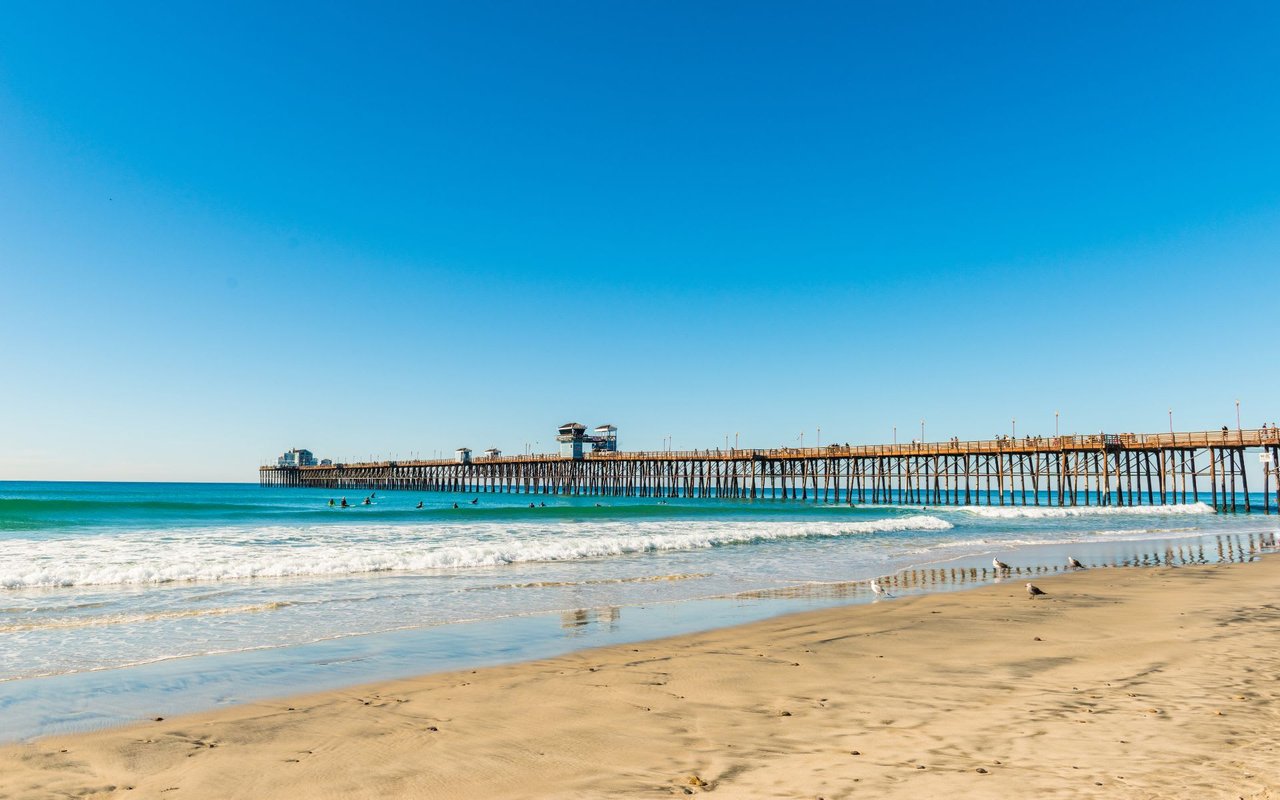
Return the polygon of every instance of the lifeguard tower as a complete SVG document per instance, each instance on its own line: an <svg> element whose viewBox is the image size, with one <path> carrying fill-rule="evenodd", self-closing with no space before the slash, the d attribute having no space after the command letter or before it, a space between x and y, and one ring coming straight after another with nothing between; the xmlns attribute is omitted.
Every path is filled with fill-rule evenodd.
<svg viewBox="0 0 1280 800"><path fill-rule="evenodd" d="M471 456L472 452L471 449L464 447L460 447L455 450L455 459L458 464L467 464L471 463Z"/></svg>
<svg viewBox="0 0 1280 800"><path fill-rule="evenodd" d="M617 451L617 427L610 425L602 425L595 428L592 435L587 435L587 427L581 423L569 422L559 427L556 441L560 443L560 456L578 460L583 459L586 446L590 445L592 451Z"/></svg>

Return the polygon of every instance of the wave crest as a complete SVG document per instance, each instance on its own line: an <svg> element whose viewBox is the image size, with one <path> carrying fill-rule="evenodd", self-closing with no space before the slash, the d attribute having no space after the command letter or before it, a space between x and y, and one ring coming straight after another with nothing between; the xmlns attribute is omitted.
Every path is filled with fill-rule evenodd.
<svg viewBox="0 0 1280 800"><path fill-rule="evenodd" d="M515 537L508 526L482 525L429 526L215 529L143 532L116 535L7 542L7 560L0 564L0 587L10 589L335 576L367 573L496 567L517 563L569 561L615 557L651 552L693 550L781 541L909 531L944 531L954 525L934 516L916 515L865 521L794 522L634 522L591 525L593 536L575 535L577 526L567 524L539 529L537 537Z"/></svg>
<svg viewBox="0 0 1280 800"><path fill-rule="evenodd" d="M981 517L1003 519L1026 518L1059 518L1093 516L1160 515L1164 516L1214 514L1213 508L1204 503L1198 502L1193 504L1160 506L1100 506L1049 507L995 506L960 506L949 510L960 511Z"/></svg>

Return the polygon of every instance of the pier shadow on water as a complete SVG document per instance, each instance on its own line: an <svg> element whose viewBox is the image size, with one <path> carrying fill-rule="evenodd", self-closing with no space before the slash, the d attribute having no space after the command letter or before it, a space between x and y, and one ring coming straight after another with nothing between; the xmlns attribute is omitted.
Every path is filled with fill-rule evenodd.
<svg viewBox="0 0 1280 800"><path fill-rule="evenodd" d="M1079 571L1067 565L1071 556L1082 562L1084 569L1169 567L1252 562L1277 548L1277 533L1250 533L1245 534L1221 534L1192 539L1018 547L1010 556L993 549L991 555L971 556L940 564L908 569L877 577L876 582L893 594L916 594L939 591L953 591L976 586ZM800 598L852 601L876 599L869 580L825 583L814 582L737 594L742 599L763 599ZM990 560L997 556L1010 565L1008 569L996 569Z"/></svg>

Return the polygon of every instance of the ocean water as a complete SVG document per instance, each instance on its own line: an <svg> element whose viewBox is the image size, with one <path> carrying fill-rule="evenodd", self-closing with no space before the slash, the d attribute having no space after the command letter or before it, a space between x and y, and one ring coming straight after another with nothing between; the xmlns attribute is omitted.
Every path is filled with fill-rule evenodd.
<svg viewBox="0 0 1280 800"><path fill-rule="evenodd" d="M407 491L347 494L351 509L328 506L342 495L321 490L199 484L0 483L0 711L40 698L36 722L6 732L18 736L59 729L125 683L144 695L176 674L241 673L246 686L270 673L293 692L359 680L547 653L615 639L622 619L635 620L624 633L634 638L705 627L817 605L870 599L865 582L881 575L910 591L914 575L926 575L942 589L990 577L977 571L995 555L1031 572L1059 569L1067 552L1099 564L1208 561L1244 557L1274 544L1280 516L1216 514L1206 505L1128 508L845 506L782 500L705 500L437 494ZM351 672L330 669L313 681L303 664L332 663L343 653L363 666ZM223 685L203 702L249 696L244 687ZM99 687L59 712L57 697L72 697L74 686ZM123 711L90 719L128 719Z"/></svg>

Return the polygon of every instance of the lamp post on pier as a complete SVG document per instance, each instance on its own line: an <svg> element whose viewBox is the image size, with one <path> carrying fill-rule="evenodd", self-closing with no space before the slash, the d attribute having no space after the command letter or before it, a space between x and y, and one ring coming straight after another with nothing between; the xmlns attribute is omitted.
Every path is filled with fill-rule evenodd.
<svg viewBox="0 0 1280 800"><path fill-rule="evenodd" d="M739 432L735 432L734 437L734 450L738 449L739 445Z"/></svg>
<svg viewBox="0 0 1280 800"><path fill-rule="evenodd" d="M1016 418L1011 419L1012 433L1012 438L1016 439Z"/></svg>
<svg viewBox="0 0 1280 800"><path fill-rule="evenodd" d="M1059 411L1055 410L1055 438L1059 438Z"/></svg>
<svg viewBox="0 0 1280 800"><path fill-rule="evenodd" d="M1169 429L1172 436L1174 433L1173 423L1172 416L1172 411L1171 407L1168 411Z"/></svg>
<svg viewBox="0 0 1280 800"><path fill-rule="evenodd" d="M816 446L821 449L821 427L817 425L817 437Z"/></svg>
<svg viewBox="0 0 1280 800"><path fill-rule="evenodd" d="M1240 400L1236 398L1235 403L1237 422L1237 429L1238 433L1241 432Z"/></svg>
<svg viewBox="0 0 1280 800"><path fill-rule="evenodd" d="M897 430L896 426L893 426L893 442L896 446L897 442Z"/></svg>
<svg viewBox="0 0 1280 800"><path fill-rule="evenodd" d="M920 436L920 444L923 445L925 441L925 420L922 418L920 422L921 435Z"/></svg>

